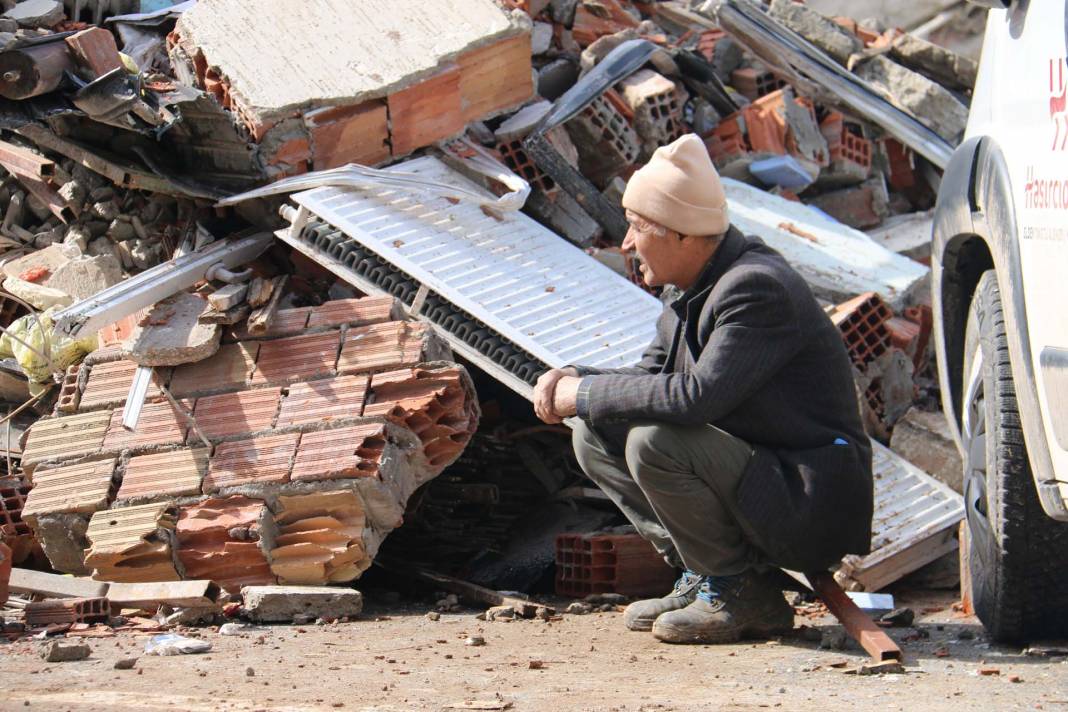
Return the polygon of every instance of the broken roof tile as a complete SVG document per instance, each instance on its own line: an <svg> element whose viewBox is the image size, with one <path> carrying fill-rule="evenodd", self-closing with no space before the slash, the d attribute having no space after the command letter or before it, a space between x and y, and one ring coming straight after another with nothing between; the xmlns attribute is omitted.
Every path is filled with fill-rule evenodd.
<svg viewBox="0 0 1068 712"><path fill-rule="evenodd" d="M33 474L33 485L22 511L22 517L33 524L39 515L57 513L91 513L107 507L113 490L113 477L116 461L113 457L108 459L50 468L37 468Z"/></svg>
<svg viewBox="0 0 1068 712"><path fill-rule="evenodd" d="M246 384L251 375L259 350L259 342L249 341L223 345L215 355L210 358L197 362L180 366L175 369L171 380L170 389L173 395L178 398L240 389Z"/></svg>
<svg viewBox="0 0 1068 712"><path fill-rule="evenodd" d="M202 488L206 494L223 488L255 483L278 483L288 481L292 461L300 436L297 432L222 443L216 447Z"/></svg>
<svg viewBox="0 0 1068 712"><path fill-rule="evenodd" d="M305 331L313 307L300 307L298 308L280 309L275 314L264 333L253 335L247 331L247 323L243 322L234 329L234 336L237 340L264 339L271 339L279 337L300 334Z"/></svg>
<svg viewBox="0 0 1068 712"><path fill-rule="evenodd" d="M183 449L133 457L127 463L124 476L116 500L139 498L171 496L173 497L199 494L202 480L207 470L209 453L206 447Z"/></svg>
<svg viewBox="0 0 1068 712"><path fill-rule="evenodd" d="M198 398L193 414L196 424L204 436L212 440L236 435L256 433L270 428L278 411L281 394L281 388L264 388ZM190 443L198 439L197 433L190 428Z"/></svg>
<svg viewBox="0 0 1068 712"><path fill-rule="evenodd" d="M427 331L426 325L415 322L396 321L350 329L346 332L338 363L338 373L349 373L388 369L393 369L403 366L416 364L424 360L424 341Z"/></svg>
<svg viewBox="0 0 1068 712"><path fill-rule="evenodd" d="M307 432L302 435L293 468L291 479L295 481L310 481L326 479L377 476L383 451L386 445L385 425L381 423L370 423L362 425L328 430Z"/></svg>
<svg viewBox="0 0 1068 712"><path fill-rule="evenodd" d="M41 420L37 421L30 429L26 447L23 452L22 461L24 467L51 460L70 459L100 452L112 413L105 411L99 411Z"/></svg>
<svg viewBox="0 0 1068 712"><path fill-rule="evenodd" d="M253 385L289 383L333 374L340 340L340 332L336 330L319 334L311 334L262 342L251 382Z"/></svg>
<svg viewBox="0 0 1068 712"><path fill-rule="evenodd" d="M124 408L117 408L112 412L110 424L103 445L104 450L113 451L129 448L134 449L180 444L184 442L188 425L187 417L169 402L163 401L154 403L146 403L143 408L135 430L130 432L124 428L122 423ZM193 404L183 404L187 409Z"/></svg>
<svg viewBox="0 0 1068 712"><path fill-rule="evenodd" d="M361 415L369 381L367 375L352 375L293 384L289 388L289 393L282 401L276 427L280 428L292 425L303 425L344 418L357 417Z"/></svg>
<svg viewBox="0 0 1068 712"><path fill-rule="evenodd" d="M126 400L129 389L138 366L131 361L119 360L96 364L91 367L85 388L82 393L79 409L83 411L123 404ZM155 400L163 397L159 387L160 375L157 368L147 391L146 400Z"/></svg>

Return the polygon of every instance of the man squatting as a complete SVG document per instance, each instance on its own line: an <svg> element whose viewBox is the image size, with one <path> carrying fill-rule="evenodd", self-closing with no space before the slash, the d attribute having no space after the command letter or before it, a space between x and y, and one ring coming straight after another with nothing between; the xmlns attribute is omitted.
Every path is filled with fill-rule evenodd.
<svg viewBox="0 0 1068 712"><path fill-rule="evenodd" d="M828 569L846 554L869 553L873 500L870 445L862 426L850 361L839 333L798 274L777 252L730 225L724 188L701 140L692 133L656 151L647 165L632 175L622 200L630 227L622 247L637 254L644 282L651 286L673 285L682 294L665 305L654 339L636 367L600 370L576 365L548 371L537 382L534 399L536 415L549 424L578 415L572 438L579 465L670 564L684 570L673 591L663 598L634 602L624 612L625 625L671 643L720 643L792 629L793 612L774 581L774 566L806 572Z"/></svg>

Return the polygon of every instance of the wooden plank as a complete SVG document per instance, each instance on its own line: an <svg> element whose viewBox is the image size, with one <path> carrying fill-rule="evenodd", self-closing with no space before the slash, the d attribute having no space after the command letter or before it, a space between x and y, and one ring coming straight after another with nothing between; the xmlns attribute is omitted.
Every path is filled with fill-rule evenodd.
<svg viewBox="0 0 1068 712"><path fill-rule="evenodd" d="M54 175L55 163L48 159L23 147L4 141L0 141L0 161L12 172L37 178L47 178Z"/></svg>
<svg viewBox="0 0 1068 712"><path fill-rule="evenodd" d="M82 578L53 574L18 568L13 568L9 586L12 593L31 594L37 594L48 597L57 598L98 598L107 595L108 583Z"/></svg>
<svg viewBox="0 0 1068 712"><path fill-rule="evenodd" d="M273 287L270 299L265 305L253 311L246 322L246 329L250 335L261 335L267 332L274 317L277 312L280 301L284 291L284 285L288 279L288 275L281 275L273 279Z"/></svg>
<svg viewBox="0 0 1068 712"><path fill-rule="evenodd" d="M813 590L850 635L867 651L877 663L892 660L902 661L902 652L892 639L853 603L828 571L805 574Z"/></svg>
<svg viewBox="0 0 1068 712"><path fill-rule="evenodd" d="M165 604L175 607L216 607L220 588L211 580L193 580L188 581L153 582L149 583L111 583L107 590L107 597L112 604L126 608L153 608L161 604Z"/></svg>

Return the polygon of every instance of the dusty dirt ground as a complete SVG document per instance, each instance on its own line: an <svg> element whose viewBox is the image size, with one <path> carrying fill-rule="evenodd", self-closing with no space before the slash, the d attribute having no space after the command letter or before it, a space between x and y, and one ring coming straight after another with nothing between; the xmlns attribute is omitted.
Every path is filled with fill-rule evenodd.
<svg viewBox="0 0 1068 712"><path fill-rule="evenodd" d="M723 646L672 646L656 642L649 634L625 631L620 613L597 613L551 621L483 622L475 618L478 608L443 614L437 622L427 618L428 605L368 603L364 618L350 623L268 626L236 636L221 636L214 627L182 631L209 640L215 648L208 654L167 657L141 656L132 670L113 670L115 660L140 654L148 637L126 634L89 640L93 655L82 662L44 663L38 656L39 641L26 640L0 645L0 710L193 710L358 710L364 712L459 709L510 709L520 711L678 712L770 708L789 710L1002 710L1021 709L1068 710L1068 658L1028 657L1019 648L989 645L977 621L953 612L951 593L898 595L898 604L912 607L918 615L914 627L890 631L906 652L906 674L863 676L845 673L868 660L859 648L820 650L817 633L804 634L801 625L823 631L836 624L831 618L798 618L795 634L780 639ZM481 635L486 641L482 647L465 646L465 638Z"/></svg>

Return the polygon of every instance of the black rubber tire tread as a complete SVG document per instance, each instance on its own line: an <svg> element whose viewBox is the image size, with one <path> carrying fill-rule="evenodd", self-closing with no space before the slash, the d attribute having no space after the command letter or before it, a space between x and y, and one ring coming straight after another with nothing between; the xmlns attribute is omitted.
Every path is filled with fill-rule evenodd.
<svg viewBox="0 0 1068 712"><path fill-rule="evenodd" d="M975 348L983 348L987 440L987 511L995 541L985 543L996 564L988 568L979 567L975 547L985 545L971 532L971 557L972 595L976 613L993 639L1000 642L1019 642L1068 636L1068 525L1048 517L1039 502L1027 455L1016 397L1001 300L994 270L983 273L969 311L966 340L965 373L967 378Z"/></svg>

